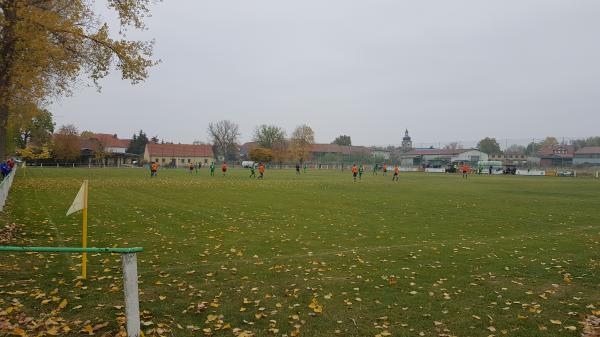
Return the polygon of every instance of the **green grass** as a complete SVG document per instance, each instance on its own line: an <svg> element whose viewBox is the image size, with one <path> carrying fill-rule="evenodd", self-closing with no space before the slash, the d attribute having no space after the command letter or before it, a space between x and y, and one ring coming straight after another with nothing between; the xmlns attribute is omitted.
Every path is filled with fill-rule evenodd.
<svg viewBox="0 0 600 337"><path fill-rule="evenodd" d="M231 337L238 328L261 336L281 335L322 336L373 336L388 332L394 336L577 336L582 332L578 321L600 307L600 182L589 178L473 176L466 181L455 175L402 174L397 184L388 177L366 175L361 182L353 183L349 173L313 170L297 178L293 171L268 170L264 181L248 179L246 170L233 170L228 177L209 177L206 170L195 176L181 170L162 170L155 179L142 169L20 169L3 220L23 225L22 231L10 245L77 246L81 244L80 214L64 216L83 179L90 179L89 246L145 247L137 259L140 277L140 302L146 335L185 336L208 334ZM90 255L88 281L78 281L80 257L75 254L10 254L0 254L0 334L13 331L15 322L32 336L38 331L65 332L65 324L75 336L85 326L108 322L107 327L97 326L96 335L115 335L123 325L121 265L119 255ZM317 314L308 306L314 298L324 310ZM64 298L69 302L64 309L57 308ZM44 326L23 321L25 316Z"/></svg>

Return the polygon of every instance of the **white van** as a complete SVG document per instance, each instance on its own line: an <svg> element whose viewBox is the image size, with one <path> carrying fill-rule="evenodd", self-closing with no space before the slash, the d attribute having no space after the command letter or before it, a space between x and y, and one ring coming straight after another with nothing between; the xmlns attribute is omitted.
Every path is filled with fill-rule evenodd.
<svg viewBox="0 0 600 337"><path fill-rule="evenodd" d="M250 168L255 164L254 161L242 161L242 167L245 168Z"/></svg>

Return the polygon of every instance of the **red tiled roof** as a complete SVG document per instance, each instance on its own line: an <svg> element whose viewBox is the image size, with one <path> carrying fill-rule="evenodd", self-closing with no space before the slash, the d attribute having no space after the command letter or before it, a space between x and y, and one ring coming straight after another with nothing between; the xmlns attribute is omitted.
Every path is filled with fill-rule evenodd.
<svg viewBox="0 0 600 337"><path fill-rule="evenodd" d="M89 138L79 137L79 142L81 151L82 150L91 150L96 151L100 149L101 147L99 141L96 139Z"/></svg>
<svg viewBox="0 0 600 337"><path fill-rule="evenodd" d="M96 139L101 143L103 147L128 148L131 141L130 139L120 139L110 134L93 134L90 138Z"/></svg>
<svg viewBox="0 0 600 337"><path fill-rule="evenodd" d="M449 156L461 154L461 153L473 150L475 149L415 149L405 153L408 155L444 155Z"/></svg>
<svg viewBox="0 0 600 337"><path fill-rule="evenodd" d="M198 145L186 144L163 144L147 143L147 150L151 158L156 156L161 157L214 157L213 151L211 145L203 144Z"/></svg>
<svg viewBox="0 0 600 337"><path fill-rule="evenodd" d="M555 156L568 158L572 157L575 151L575 149L573 145L562 145L559 144L555 145L547 145L542 147L538 152L538 156L543 157L550 157ZM560 150L563 149L567 152L563 154L554 152Z"/></svg>
<svg viewBox="0 0 600 337"><path fill-rule="evenodd" d="M600 146L596 146L594 147L584 147L575 152L576 155L587 154L600 154Z"/></svg>

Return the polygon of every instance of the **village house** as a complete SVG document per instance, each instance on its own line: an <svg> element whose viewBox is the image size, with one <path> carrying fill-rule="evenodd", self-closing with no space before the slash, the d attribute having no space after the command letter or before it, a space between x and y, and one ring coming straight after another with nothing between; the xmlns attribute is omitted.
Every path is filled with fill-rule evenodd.
<svg viewBox="0 0 600 337"><path fill-rule="evenodd" d="M96 158L96 154L101 152L101 146L98 140L84 137L79 137L80 155L80 159L81 163L89 165L95 165L101 160Z"/></svg>
<svg viewBox="0 0 600 337"><path fill-rule="evenodd" d="M528 163L531 164L542 167L558 167L571 166L573 163L573 159L575 151L575 147L573 145L559 144L552 145L548 145L544 146L533 156L527 158Z"/></svg>
<svg viewBox="0 0 600 337"><path fill-rule="evenodd" d="M600 165L600 147L596 146L597 147L584 147L578 150L574 153L573 160L573 165Z"/></svg>
<svg viewBox="0 0 600 337"><path fill-rule="evenodd" d="M162 166L175 167L180 167L189 165L191 163L205 166L215 161L213 151L211 145L203 144L194 145L192 144L164 144L148 143L145 148L144 157L144 162L155 162Z"/></svg>
<svg viewBox="0 0 600 337"><path fill-rule="evenodd" d="M119 139L115 133L115 135L107 134L93 134L86 137L79 137L80 155L80 163L88 165L118 166L127 165L133 165L135 161L139 160L140 156L132 153L127 153L127 150L131 141L130 139Z"/></svg>
<svg viewBox="0 0 600 337"><path fill-rule="evenodd" d="M527 165L527 155L519 152L506 152L498 154L489 154L489 161L501 161L504 166L523 166Z"/></svg>
<svg viewBox="0 0 600 337"><path fill-rule="evenodd" d="M132 139L119 139L116 134L101 134L97 133L90 136L88 141L83 144L97 144L100 146L95 149L95 159L96 163L108 166L113 166L132 165L134 162L139 160L140 156L132 153L127 153L127 150Z"/></svg>

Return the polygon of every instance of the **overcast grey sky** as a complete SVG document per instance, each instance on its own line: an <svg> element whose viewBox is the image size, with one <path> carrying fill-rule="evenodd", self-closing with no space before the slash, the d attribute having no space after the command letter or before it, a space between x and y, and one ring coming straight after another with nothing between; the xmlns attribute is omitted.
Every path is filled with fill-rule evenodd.
<svg viewBox="0 0 600 337"><path fill-rule="evenodd" d="M116 74L104 80L102 93L83 87L76 90L74 96L59 100L51 107L58 123L74 123L80 130L113 133L125 138L140 129L169 141L180 142L205 141L208 122L229 119L240 124L243 141L250 140L253 128L261 123L281 125L290 133L295 126L305 123L314 128L318 142L330 142L339 134L350 134L355 145L399 144L406 127L416 143L437 141L476 140L486 136L526 139L547 136L600 136L600 1L596 0L409 1L397 0L354 1L348 0L234 0L228 1L166 0L153 6L153 16L148 20L149 30L135 36L156 40L155 56L163 62L151 70L150 79L133 87Z"/></svg>

